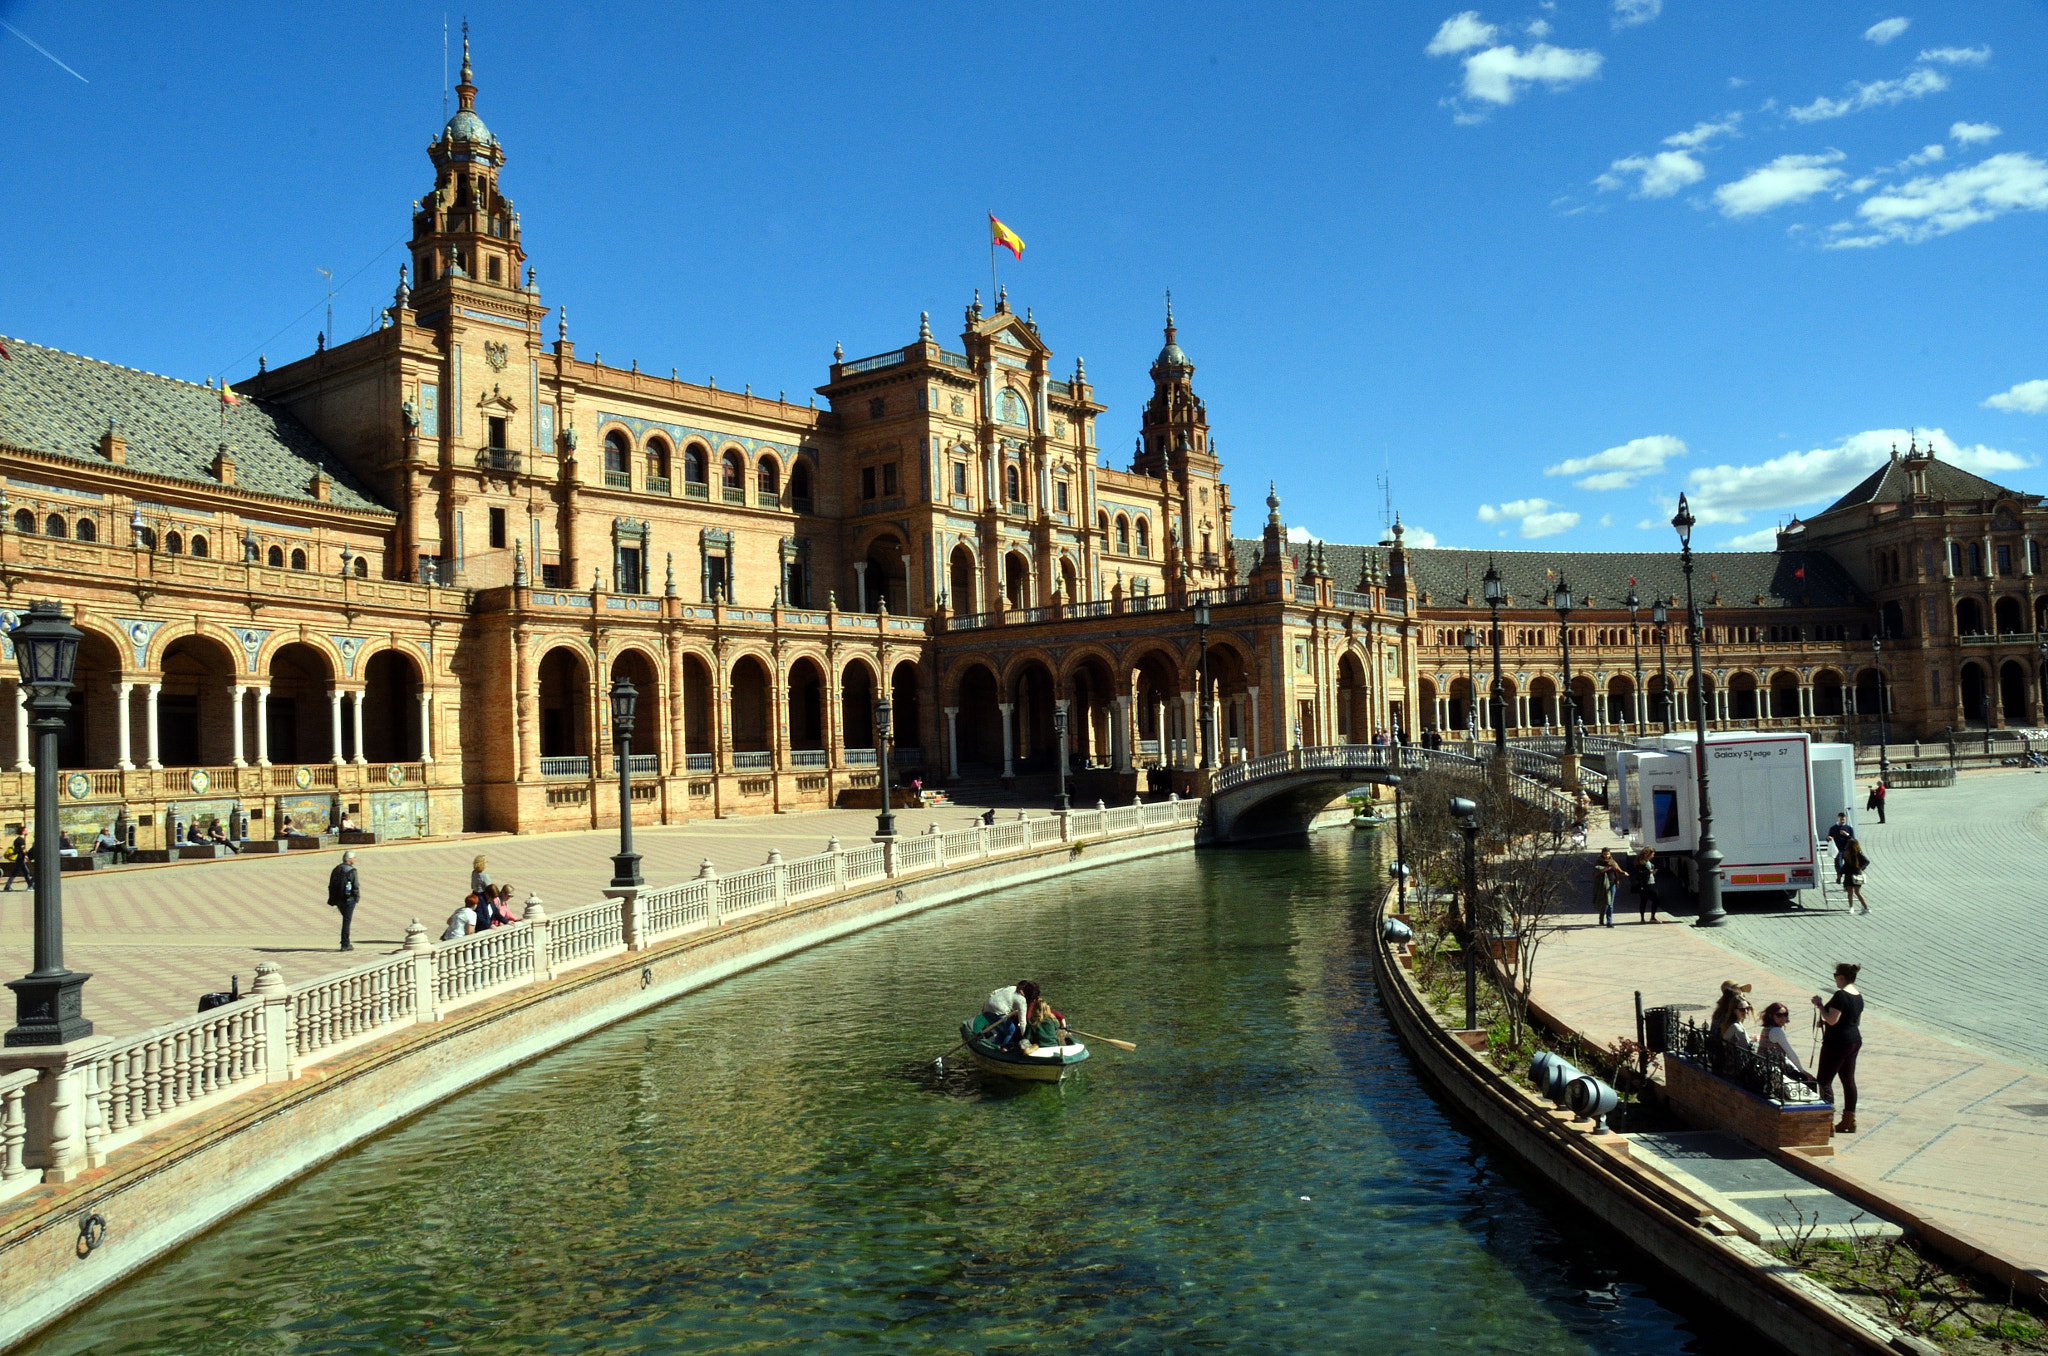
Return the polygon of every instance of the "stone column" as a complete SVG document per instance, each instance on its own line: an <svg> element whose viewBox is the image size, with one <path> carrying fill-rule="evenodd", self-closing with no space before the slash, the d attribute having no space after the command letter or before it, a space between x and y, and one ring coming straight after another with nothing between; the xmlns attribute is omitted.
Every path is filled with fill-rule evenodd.
<svg viewBox="0 0 2048 1356"><path fill-rule="evenodd" d="M246 765L245 700L246 686L238 683L230 685L232 744L232 765L239 768ZM126 723L124 719L123 724L123 766L126 766ZM123 703L124 709L126 704L124 696Z"/></svg>
<svg viewBox="0 0 2048 1356"><path fill-rule="evenodd" d="M330 718L331 762L337 766L342 765L342 719L341 712L342 692L331 689L329 693L330 707Z"/></svg>
<svg viewBox="0 0 2048 1356"><path fill-rule="evenodd" d="M26 773L33 770L31 754L25 689L18 679L15 684L15 736L17 755L15 770Z"/></svg>
<svg viewBox="0 0 2048 1356"><path fill-rule="evenodd" d="M268 749L268 733L267 704L270 693L268 686L258 686L253 689L256 697L256 733L258 757L257 761L259 766L267 767L271 765Z"/></svg>
<svg viewBox="0 0 2048 1356"><path fill-rule="evenodd" d="M959 769L957 749L957 707L944 707L947 723L947 763L949 780L959 779Z"/></svg>
<svg viewBox="0 0 2048 1356"><path fill-rule="evenodd" d="M1257 756L1260 743L1260 724L1258 710L1259 687L1255 685L1247 685L1247 694L1250 715L1247 727L1246 754L1247 758Z"/></svg>
<svg viewBox="0 0 2048 1356"><path fill-rule="evenodd" d="M860 612L868 611L865 583L865 574L868 566L867 561L855 561L853 566L856 576L856 604L855 611Z"/></svg>
<svg viewBox="0 0 2048 1356"><path fill-rule="evenodd" d="M432 692L423 690L418 696L420 736L419 740L420 762L425 763L433 763L432 716Z"/></svg>
<svg viewBox="0 0 2048 1356"><path fill-rule="evenodd" d="M132 705L130 700L133 684L128 682L115 682L114 687L117 714L116 721L118 748L117 767L124 770L132 770L134 766L132 759Z"/></svg>
<svg viewBox="0 0 2048 1356"><path fill-rule="evenodd" d="M1126 694L1113 699L1114 714L1111 731L1113 764L1118 773L1127 773L1134 771L1131 756L1131 698Z"/></svg>
<svg viewBox="0 0 2048 1356"><path fill-rule="evenodd" d="M1014 708L1014 703L998 703L1003 729L1003 767L1002 776L1006 779L1014 777L1012 713Z"/></svg>
<svg viewBox="0 0 2048 1356"><path fill-rule="evenodd" d="M147 766L152 769L160 768L159 709L160 682L153 682L146 685Z"/></svg>
<svg viewBox="0 0 2048 1356"><path fill-rule="evenodd" d="M1194 689L1184 689L1181 693L1182 750L1177 766L1189 770L1196 769L1200 764L1198 723L1200 719L1200 706L1199 695Z"/></svg>
<svg viewBox="0 0 2048 1356"><path fill-rule="evenodd" d="M363 765L367 763L364 734L364 714L363 707L366 694L365 690L357 690L352 695L351 705L353 714L353 732L355 747L355 756L353 760L357 765Z"/></svg>

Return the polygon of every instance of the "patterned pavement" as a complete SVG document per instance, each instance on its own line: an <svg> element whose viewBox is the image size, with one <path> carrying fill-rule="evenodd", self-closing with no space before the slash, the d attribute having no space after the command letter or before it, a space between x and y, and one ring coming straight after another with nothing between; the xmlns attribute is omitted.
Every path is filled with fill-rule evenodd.
<svg viewBox="0 0 2048 1356"><path fill-rule="evenodd" d="M338 915L325 904L327 876L340 860L340 849L130 868L65 877L65 963L91 975L84 1002L98 1035L122 1035L193 1014L199 994L225 988L236 974L246 992L259 961L277 962L287 983L295 986L399 948L409 920L416 917L437 936L467 891L472 858L485 855L493 882L514 885L518 905L537 892L552 915L597 900L612 876L615 830L534 835L473 835L455 840L358 849L362 902L353 919L354 953L338 952ZM873 810L830 810L635 829L644 880L657 887L693 877L706 857L722 875L761 864L775 847L790 859L823 851L835 833L848 849L870 842L876 818ZM20 975L32 968L33 919L31 895L20 889L0 895L0 970ZM945 831L974 822L982 806L949 805L896 812L900 833L919 833L935 822ZM1022 803L1009 802L996 813L1013 817Z"/></svg>
<svg viewBox="0 0 2048 1356"><path fill-rule="evenodd" d="M1605 1044L1634 1033L1634 993L1647 1005L1689 1004L1703 1020L1725 978L1751 983L1758 1009L1775 999L1788 1003L1802 1059L1814 1043L1807 995L1828 992L1836 960L1862 964L1860 987L1868 999L1860 1074L1859 1134L1835 1137L1834 1169L1945 1228L1973 1238L2037 1274L2048 1275L2048 1201L2038 1189L2039 1165L2048 1155L2048 1041L2042 1033L2048 1005L2038 978L2048 947L2048 777L2017 771L1966 775L1955 788L1893 792L1887 824L1864 827L1872 913L1850 917L1832 891L1824 910L1739 913L1723 929L1638 924L1628 904L1611 930L1591 925L1591 905L1539 950L1534 996L1551 1013ZM1603 831L1592 846L1620 842Z"/></svg>

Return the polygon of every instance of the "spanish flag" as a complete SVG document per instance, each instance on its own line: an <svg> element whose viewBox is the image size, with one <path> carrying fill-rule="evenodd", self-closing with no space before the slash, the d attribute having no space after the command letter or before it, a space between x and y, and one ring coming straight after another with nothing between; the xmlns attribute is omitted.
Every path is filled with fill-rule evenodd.
<svg viewBox="0 0 2048 1356"><path fill-rule="evenodd" d="M227 381L223 379L220 388L220 401L223 406L239 406L241 400L231 389Z"/></svg>
<svg viewBox="0 0 2048 1356"><path fill-rule="evenodd" d="M989 215L992 243L1007 249L1013 254L1013 258L1020 259L1025 246L1021 238L991 213Z"/></svg>

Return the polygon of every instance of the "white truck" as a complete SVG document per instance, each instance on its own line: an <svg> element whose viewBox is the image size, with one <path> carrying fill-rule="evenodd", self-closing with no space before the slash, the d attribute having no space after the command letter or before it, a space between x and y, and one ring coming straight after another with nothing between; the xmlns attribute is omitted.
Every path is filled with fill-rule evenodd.
<svg viewBox="0 0 2048 1356"><path fill-rule="evenodd" d="M1707 735L1708 775L1716 844L1722 855L1722 894L1767 893L1790 897L1821 884L1823 834L1845 808L1855 821L1853 749L1845 745L1813 745L1805 733L1720 731ZM1636 847L1653 847L1662 870L1675 873L1689 891L1697 888L1692 854L1698 849L1697 735L1676 733L1653 737L1617 754L1610 789L1610 823Z"/></svg>

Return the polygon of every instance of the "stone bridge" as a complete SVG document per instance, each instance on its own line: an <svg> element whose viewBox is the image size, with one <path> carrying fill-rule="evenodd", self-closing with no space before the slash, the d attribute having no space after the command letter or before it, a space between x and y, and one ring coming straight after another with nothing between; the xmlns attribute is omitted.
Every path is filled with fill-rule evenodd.
<svg viewBox="0 0 2048 1356"><path fill-rule="evenodd" d="M1206 819L1206 841L1221 842L1305 834L1326 811L1363 784L1385 784L1390 773L1404 775L1430 770L1479 770L1490 760L1462 753L1409 746L1345 744L1302 747L1224 766L1213 775ZM1517 795L1538 805L1570 807L1569 797L1525 775L1510 773Z"/></svg>

